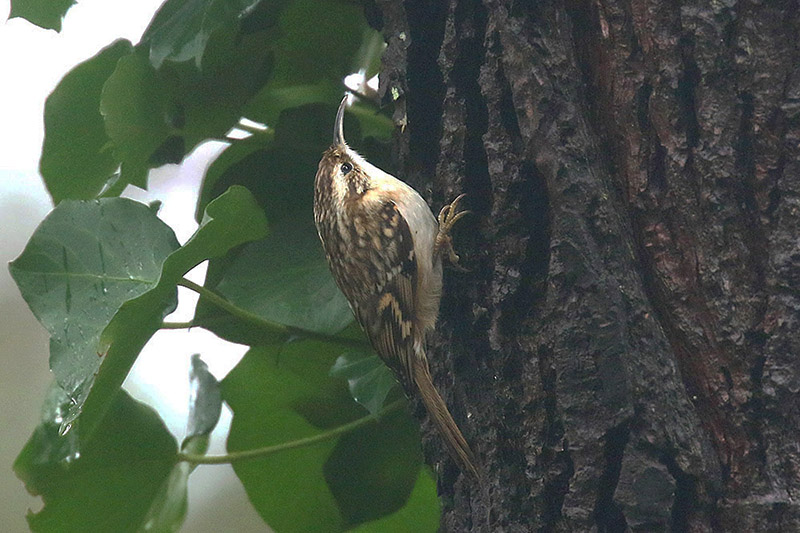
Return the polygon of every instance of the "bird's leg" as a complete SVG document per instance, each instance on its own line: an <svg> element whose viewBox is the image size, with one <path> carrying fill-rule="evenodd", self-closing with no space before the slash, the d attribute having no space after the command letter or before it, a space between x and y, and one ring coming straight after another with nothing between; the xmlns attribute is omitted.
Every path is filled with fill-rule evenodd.
<svg viewBox="0 0 800 533"><path fill-rule="evenodd" d="M450 203L442 208L438 216L439 230L434 243L434 256L442 253L442 257L446 257L453 266L464 271L462 267L458 266L459 257L454 250L450 233L456 223L471 211L458 211L458 205L466 194L461 194Z"/></svg>

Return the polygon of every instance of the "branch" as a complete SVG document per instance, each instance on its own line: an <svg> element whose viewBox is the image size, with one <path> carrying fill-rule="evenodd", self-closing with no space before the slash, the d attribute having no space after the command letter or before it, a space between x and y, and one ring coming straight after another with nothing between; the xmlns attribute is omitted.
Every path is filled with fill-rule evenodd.
<svg viewBox="0 0 800 533"><path fill-rule="evenodd" d="M266 447L240 451L222 455L210 456L194 454L178 453L178 460L188 462L192 464L226 464L238 461L260 458L284 451L309 446L338 436L370 423L377 421L380 417L397 410L406 402L403 398L388 405L376 415L370 414L346 424L313 436Z"/></svg>

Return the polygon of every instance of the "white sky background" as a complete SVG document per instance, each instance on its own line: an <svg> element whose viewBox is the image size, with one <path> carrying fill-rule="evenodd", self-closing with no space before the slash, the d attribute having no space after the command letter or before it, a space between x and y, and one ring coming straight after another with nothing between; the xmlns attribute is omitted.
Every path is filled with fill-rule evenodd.
<svg viewBox="0 0 800 533"><path fill-rule="evenodd" d="M47 336L26 307L4 265L19 254L36 226L52 207L37 170L43 135L43 112L45 99L66 72L120 36L137 42L162 0L81 0L67 13L61 33L41 29L19 18L4 22L10 10L9 0L0 0L0 306L0 362L4 367L0 384L0 427L5 435L0 444L0 523L6 532L28 531L24 516L27 508L39 509L40 503L27 495L11 471L11 463L36 425L43 393L50 378L47 369ZM181 439L187 413L189 356L199 352L217 377L221 379L243 354L244 347L231 345L202 330L161 332L146 347L125 386L135 397L156 406L170 429ZM264 531L266 527L247 501L242 488L229 466L200 466L191 477L189 517L182 531ZM164 202L159 216L174 228L180 242L184 242L196 228L193 218L196 196L203 170L223 144L210 142L197 150L180 166L168 166L150 173L150 192L129 189L126 195L144 201L158 198ZM181 288L181 306L171 320L182 321L190 319L195 298ZM215 435L211 453L222 453L231 413L225 412ZM189 277L202 282L202 270Z"/></svg>

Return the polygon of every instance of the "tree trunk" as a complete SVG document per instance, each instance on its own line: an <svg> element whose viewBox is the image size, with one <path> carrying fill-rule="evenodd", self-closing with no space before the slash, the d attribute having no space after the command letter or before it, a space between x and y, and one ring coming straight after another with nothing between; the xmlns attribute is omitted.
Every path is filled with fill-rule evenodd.
<svg viewBox="0 0 800 533"><path fill-rule="evenodd" d="M395 99L396 121L408 124L395 139L399 174L439 206L464 191L474 216L455 232L455 242L467 272L447 271L440 324L430 352L435 380L485 469L485 486L479 489L460 474L426 424L425 453L439 469L445 531L800 531L800 242L800 6L795 2L608 0L537 1L509 0L376 1L366 12L388 41L380 87L387 101Z"/></svg>

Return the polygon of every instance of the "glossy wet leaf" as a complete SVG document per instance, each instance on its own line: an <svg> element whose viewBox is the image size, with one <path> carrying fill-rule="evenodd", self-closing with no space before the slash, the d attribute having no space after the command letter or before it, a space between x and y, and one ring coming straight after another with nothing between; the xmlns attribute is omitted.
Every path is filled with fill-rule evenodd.
<svg viewBox="0 0 800 533"><path fill-rule="evenodd" d="M176 296L176 284L184 274L206 259L221 256L231 248L248 241L262 237L266 232L266 221L263 213L247 190L242 187L234 187L208 205L202 223L193 236L181 247L164 260L157 283L147 292L123 305L103 332L101 338L102 349L107 352L92 390L85 404L81 430L91 434L105 413L106 402L120 387L144 344L159 328L164 317L173 310Z"/></svg>
<svg viewBox="0 0 800 533"><path fill-rule="evenodd" d="M234 469L241 480L252 503L267 523L276 531L342 531L356 524L397 511L406 504L421 464L421 457L416 425L401 408L346 434L311 445L283 451L262 458L234 463ZM279 444L324 433L363 416L365 412L353 402L342 380L331 378L328 372L340 349L324 343L306 341L280 346L252 348L223 381L223 397L235 412L227 445L230 452ZM436 509L437 503L434 499L426 503ZM311 504L315 512L307 512Z"/></svg>
<svg viewBox="0 0 800 533"><path fill-rule="evenodd" d="M171 229L158 219L147 206L127 199L109 198L95 201L64 200L50 213L35 231L22 254L9 267L22 295L37 318L50 334L50 367L58 383L73 398L77 408L83 402L103 359L98 347L100 334L123 303L152 289L159 279L162 264L168 255L179 247Z"/></svg>
<svg viewBox="0 0 800 533"><path fill-rule="evenodd" d="M66 458L60 451L62 444L68 438L59 436L60 421L56 418L44 419L13 464L17 476L24 481L29 492L42 497L45 506L38 512L29 514L28 519L31 529L36 532L137 531L143 526L149 510L156 500L175 463L177 444L155 412L149 407L132 399L122 391L110 401L109 413L96 437L76 448Z"/></svg>
<svg viewBox="0 0 800 533"><path fill-rule="evenodd" d="M62 25L62 21L69 8L77 2L74 0L11 0L11 7L9 19L18 17L23 18L36 25L46 29L53 29L60 32Z"/></svg>
<svg viewBox="0 0 800 533"><path fill-rule="evenodd" d="M44 113L45 135L40 164L40 172L55 204L66 198L75 199L90 199L95 197L120 165L108 145L109 140L100 111L100 99L103 85L115 69L118 60L132 51L130 41L118 40L99 52L93 57L81 63L66 74L46 100Z"/></svg>
<svg viewBox="0 0 800 533"><path fill-rule="evenodd" d="M169 0L164 3L156 14L142 37L142 41L149 49L149 60L156 69L166 60L178 62L191 60L200 65L207 43L213 32L228 24L238 21L254 7L261 0Z"/></svg>
<svg viewBox="0 0 800 533"><path fill-rule="evenodd" d="M354 352L347 352L337 358L330 372L332 376L346 379L351 394L356 401L367 409L370 413L375 414L381 410L390 391L398 384L392 372L380 359L375 353L369 354Z"/></svg>

